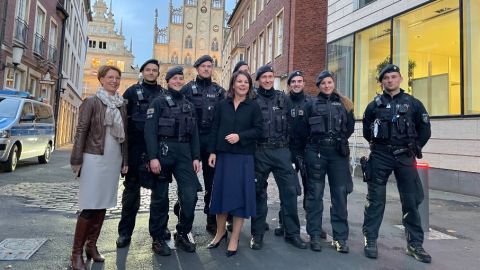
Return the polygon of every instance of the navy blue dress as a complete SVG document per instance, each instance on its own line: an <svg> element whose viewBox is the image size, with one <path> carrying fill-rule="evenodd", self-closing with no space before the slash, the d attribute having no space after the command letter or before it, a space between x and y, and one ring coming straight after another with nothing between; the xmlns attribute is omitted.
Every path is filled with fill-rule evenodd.
<svg viewBox="0 0 480 270"><path fill-rule="evenodd" d="M210 207L210 214L223 214L228 213L237 217L248 218L256 215L256 199L254 165L254 156L256 141L261 135L263 122L260 109L257 103L249 99L241 102L235 111L233 101L230 97L217 104L212 128L209 153L216 153L216 163L212 191L212 195ZM239 141L233 145L224 139L229 134L239 134Z"/></svg>
<svg viewBox="0 0 480 270"><path fill-rule="evenodd" d="M210 214L217 214L228 213L234 216L248 218L256 215L255 181L254 170L254 159L253 155L244 154L218 153L217 158L213 183L212 194L212 198L210 208Z"/></svg>

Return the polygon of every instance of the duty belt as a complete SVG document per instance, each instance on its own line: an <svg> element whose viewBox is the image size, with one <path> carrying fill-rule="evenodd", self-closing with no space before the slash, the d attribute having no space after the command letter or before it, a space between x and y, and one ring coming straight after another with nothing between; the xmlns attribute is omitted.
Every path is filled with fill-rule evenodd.
<svg viewBox="0 0 480 270"><path fill-rule="evenodd" d="M403 154L411 153L411 149L407 146L388 145L382 144L376 144L372 143L370 146L370 150L385 151L392 153L395 157L396 156Z"/></svg>
<svg viewBox="0 0 480 270"><path fill-rule="evenodd" d="M281 141L275 142L270 142L266 141L268 142L259 142L257 143L257 147L262 148L283 148L288 147L288 143L286 143Z"/></svg>
<svg viewBox="0 0 480 270"><path fill-rule="evenodd" d="M190 137L161 137L160 136L159 141L166 142L180 142L187 143L191 141Z"/></svg>
<svg viewBox="0 0 480 270"><path fill-rule="evenodd" d="M321 145L328 145L326 146L336 145L339 141L339 140L332 138L310 138L309 141L310 144Z"/></svg>

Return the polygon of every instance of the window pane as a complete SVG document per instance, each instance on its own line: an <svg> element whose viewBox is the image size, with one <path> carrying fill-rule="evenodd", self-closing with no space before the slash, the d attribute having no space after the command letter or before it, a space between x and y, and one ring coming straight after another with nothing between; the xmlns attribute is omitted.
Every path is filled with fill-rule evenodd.
<svg viewBox="0 0 480 270"><path fill-rule="evenodd" d="M384 63L389 61L390 53L390 22L385 22L369 28L361 32L355 33L355 70L354 93L355 114L357 118L361 118L365 109L369 102L373 100L374 96L382 91L380 85L377 80L378 69L382 67Z"/></svg>
<svg viewBox="0 0 480 270"><path fill-rule="evenodd" d="M464 44L464 65L465 99L464 114L480 114L480 60L480 0L464 0L464 35L465 39Z"/></svg>
<svg viewBox="0 0 480 270"><path fill-rule="evenodd" d="M328 70L334 73L336 84L336 88L338 92L352 99L352 90L353 68L353 35L346 37L342 39L331 43L327 45L327 59Z"/></svg>
<svg viewBox="0 0 480 270"><path fill-rule="evenodd" d="M458 0L443 0L427 5L394 19L394 38L393 63L399 66L404 79L401 87L423 102L428 112L432 115L457 115L461 113L460 93L461 89L460 78L460 42L459 7Z"/></svg>

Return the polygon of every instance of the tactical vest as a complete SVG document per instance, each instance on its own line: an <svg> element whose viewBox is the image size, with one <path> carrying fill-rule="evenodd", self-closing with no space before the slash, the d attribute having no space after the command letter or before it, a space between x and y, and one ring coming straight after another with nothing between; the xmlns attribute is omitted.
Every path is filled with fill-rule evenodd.
<svg viewBox="0 0 480 270"><path fill-rule="evenodd" d="M347 131L347 112L341 100L337 98L330 99L326 99L322 97L318 97L317 99L312 100L311 113L309 116L308 122L310 126L310 138L323 138L327 137L334 138L341 138Z"/></svg>
<svg viewBox="0 0 480 270"><path fill-rule="evenodd" d="M414 99L407 94L403 93L401 97L390 102L388 100L384 95L377 95L374 100L375 106L373 110L375 117L374 123L371 127L372 137L372 141L381 141L390 140L390 143L401 145L407 144L414 141L417 136L415 125L413 120L414 108Z"/></svg>
<svg viewBox="0 0 480 270"><path fill-rule="evenodd" d="M184 98L182 100L178 101L173 100L172 95L166 94L163 98L165 102L162 102L162 110L159 116L158 125L158 135L162 137L174 138L178 138L179 141L189 141L193 133L196 124L195 113L194 109L191 103Z"/></svg>
<svg viewBox="0 0 480 270"><path fill-rule="evenodd" d="M131 114L130 116L131 124L136 132L144 133L144 128L147 115L147 111L150 105L154 99L162 94L162 91L158 91L152 92L151 91L149 95L145 95L147 94L142 85L138 84L134 91L135 91L135 100L134 98ZM156 87L160 88L159 86Z"/></svg>
<svg viewBox="0 0 480 270"><path fill-rule="evenodd" d="M192 91L191 101L195 107L196 110L202 112L197 116L201 116L201 119L199 119L199 128L204 129L208 129L212 127L214 114L214 109L216 104L222 99L221 91L217 85L213 83L207 88L202 90L198 89L198 86L194 80L191 87Z"/></svg>
<svg viewBox="0 0 480 270"><path fill-rule="evenodd" d="M287 143L288 136L287 135L287 121L288 107L286 103L285 96L282 91L274 90L270 90L275 92L274 97L272 98L265 97L261 95L257 95L256 100L260 107L262 113L263 119L263 129L262 138L270 142L279 142Z"/></svg>

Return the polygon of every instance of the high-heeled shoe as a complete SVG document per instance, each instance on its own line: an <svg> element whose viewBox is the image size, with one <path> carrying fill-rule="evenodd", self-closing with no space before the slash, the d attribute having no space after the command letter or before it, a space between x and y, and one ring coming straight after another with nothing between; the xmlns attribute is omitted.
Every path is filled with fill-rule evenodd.
<svg viewBox="0 0 480 270"><path fill-rule="evenodd" d="M228 250L228 249L227 247L226 256L229 257L236 255L237 253L239 241L238 239L237 244L237 250Z"/></svg>
<svg viewBox="0 0 480 270"><path fill-rule="evenodd" d="M226 256L229 257L233 256L237 254L237 250L231 251L232 250L227 250L226 252Z"/></svg>
<svg viewBox="0 0 480 270"><path fill-rule="evenodd" d="M226 243L227 239L228 231L225 231L224 235L221 238L217 243L213 243L213 241L207 245L207 249L209 249L218 248L220 244L220 243L224 238Z"/></svg>

